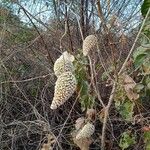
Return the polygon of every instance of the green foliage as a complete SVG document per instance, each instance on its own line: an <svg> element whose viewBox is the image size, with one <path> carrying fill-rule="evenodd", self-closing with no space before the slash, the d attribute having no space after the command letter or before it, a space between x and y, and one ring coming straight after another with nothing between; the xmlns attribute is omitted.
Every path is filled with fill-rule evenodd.
<svg viewBox="0 0 150 150"><path fill-rule="evenodd" d="M144 0L144 1L141 8L142 15L145 17L147 12L150 7L150 0Z"/></svg>
<svg viewBox="0 0 150 150"><path fill-rule="evenodd" d="M135 138L136 137L129 132L131 131L125 131L127 132L123 132L120 139L119 145L121 148L123 150L127 149L127 148L136 143Z"/></svg>
<svg viewBox="0 0 150 150"><path fill-rule="evenodd" d="M134 53L133 55L135 68L140 68L144 74L150 74L150 62L149 64L150 60L150 44L145 44L141 46L137 48L137 49Z"/></svg>
<svg viewBox="0 0 150 150"><path fill-rule="evenodd" d="M134 89L134 90L136 93L140 93L144 88L144 85L140 83L136 84L136 85Z"/></svg>
<svg viewBox="0 0 150 150"><path fill-rule="evenodd" d="M119 111L123 119L125 119L127 121L132 121L132 119L134 111L133 110L135 105L134 102L131 101L127 99L128 100L125 100L122 104L119 109Z"/></svg>
<svg viewBox="0 0 150 150"><path fill-rule="evenodd" d="M133 56L134 64L135 68L138 72L138 76L139 74L141 77L141 81L139 81L139 83L135 88L135 89L140 95L140 99L141 99L143 104L149 101L147 100L150 99L150 87L149 89L150 83L150 29L150 21L149 16L145 23L144 28L143 28L141 36L139 40L140 40L140 46L134 51ZM144 10L143 9L147 7L149 2L150 5L150 1L144 1L143 5L141 9L142 10L144 14Z"/></svg>
<svg viewBox="0 0 150 150"><path fill-rule="evenodd" d="M110 66L107 71L108 72L103 72L102 77L101 75L102 81L104 81L108 79L108 74L111 74L114 70L114 66Z"/></svg>
<svg viewBox="0 0 150 150"><path fill-rule="evenodd" d="M81 106L82 111L83 111L89 108L92 108L94 104L95 98L96 97L94 97L89 94L81 96L80 100Z"/></svg>
<svg viewBox="0 0 150 150"><path fill-rule="evenodd" d="M79 52L81 53L76 56L75 65L76 71L75 69L76 78L78 82L78 88L79 100L81 104L81 107L82 111L83 111L89 108L92 108L94 104L95 98L92 94L91 96L90 89L90 87L88 83L88 74L87 63L88 65L87 59L83 56L82 52Z"/></svg>
<svg viewBox="0 0 150 150"><path fill-rule="evenodd" d="M134 102L126 98L125 100L121 99L123 100L119 100L115 101L115 106L118 111L122 117L122 118L128 122L132 121L133 116L134 112L134 108L135 104Z"/></svg>
<svg viewBox="0 0 150 150"><path fill-rule="evenodd" d="M145 23L144 27L142 31L141 36L139 40L140 40L140 46L134 51L133 56L135 70L137 70L138 74L138 76L139 74L141 79L139 82L135 87L134 90L138 93L139 93L142 104L149 104L150 94L150 29L150 19L148 15L148 18ZM144 131L143 138L145 145L145 150L150 150L150 131L148 130L149 131ZM150 7L150 1L148 0L144 0L144 2L141 8L142 15L145 17L147 12Z"/></svg>
<svg viewBox="0 0 150 150"><path fill-rule="evenodd" d="M146 150L150 150L150 131L145 131L144 134L143 138L144 136L145 149Z"/></svg>
<svg viewBox="0 0 150 150"><path fill-rule="evenodd" d="M140 36L141 45L150 44L150 14L146 21L144 27L142 31L141 38Z"/></svg>
<svg viewBox="0 0 150 150"><path fill-rule="evenodd" d="M117 91L114 98L115 102L115 106L122 118L128 122L132 121L133 116L134 112L134 110L133 112L135 104L134 101L129 100L129 99L126 94L123 84L123 80L121 76L118 82L117 89Z"/></svg>

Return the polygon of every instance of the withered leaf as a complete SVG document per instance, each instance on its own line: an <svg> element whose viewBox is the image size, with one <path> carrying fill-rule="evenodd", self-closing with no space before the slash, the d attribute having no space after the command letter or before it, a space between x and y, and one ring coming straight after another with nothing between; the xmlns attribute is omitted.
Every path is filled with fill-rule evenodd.
<svg viewBox="0 0 150 150"><path fill-rule="evenodd" d="M134 90L134 89L136 85L135 81L128 75L124 75L124 88L126 92L127 97L131 100L137 100L139 98L139 94L137 94Z"/></svg>

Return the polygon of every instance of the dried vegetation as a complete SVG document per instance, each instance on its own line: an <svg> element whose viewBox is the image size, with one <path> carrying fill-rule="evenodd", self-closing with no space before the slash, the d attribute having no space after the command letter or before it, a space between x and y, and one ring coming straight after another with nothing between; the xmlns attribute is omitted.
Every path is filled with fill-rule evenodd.
<svg viewBox="0 0 150 150"><path fill-rule="evenodd" d="M0 114L0 150L12 150L74 150L78 149L85 150L95 150L126 149L149 150L150 144L150 61L150 33L149 28L150 12L148 0L145 0L143 4L141 0L129 0L105 1L93 0L69 1L65 0L59 1L29 1L30 7L26 1L12 1L2 0L2 6L0 9ZM45 15L46 11L46 19L40 18ZM15 13L14 9L19 11ZM50 16L48 21L47 16Z"/></svg>

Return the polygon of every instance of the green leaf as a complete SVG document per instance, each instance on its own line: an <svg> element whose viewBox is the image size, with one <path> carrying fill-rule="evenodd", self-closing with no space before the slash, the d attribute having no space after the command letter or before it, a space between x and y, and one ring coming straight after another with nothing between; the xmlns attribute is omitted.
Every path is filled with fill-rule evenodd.
<svg viewBox="0 0 150 150"><path fill-rule="evenodd" d="M134 60L134 62L136 68L141 66L150 56L150 45L148 44L144 44L146 45L143 45L137 48L138 49L134 52L133 56Z"/></svg>
<svg viewBox="0 0 150 150"><path fill-rule="evenodd" d="M145 131L144 134L144 142L147 143L145 142L150 141L150 131Z"/></svg>
<svg viewBox="0 0 150 150"><path fill-rule="evenodd" d="M134 111L133 110L135 105L134 102L133 102L129 100L125 100L125 102L120 106L119 113L121 114L122 118L126 120L127 121L132 121L132 119Z"/></svg>
<svg viewBox="0 0 150 150"><path fill-rule="evenodd" d="M150 81L147 85L147 87L150 91Z"/></svg>
<svg viewBox="0 0 150 150"><path fill-rule="evenodd" d="M79 83L80 89L80 95L82 96L83 95L87 95L89 91L89 86L87 81L82 80L82 82L80 79Z"/></svg>
<svg viewBox="0 0 150 150"><path fill-rule="evenodd" d="M150 143L149 141L146 145L145 150L150 150Z"/></svg>
<svg viewBox="0 0 150 150"><path fill-rule="evenodd" d="M93 107L95 101L95 97L92 97L92 96L88 94L89 95L84 95L80 97L81 108L83 112L84 111L89 108L89 109Z"/></svg>
<svg viewBox="0 0 150 150"><path fill-rule="evenodd" d="M150 131L145 131L144 134L143 138L144 136L145 149L146 150L150 150Z"/></svg>
<svg viewBox="0 0 150 150"><path fill-rule="evenodd" d="M136 68L141 66L145 58L146 54L141 54L137 56L135 61L134 62Z"/></svg>
<svg viewBox="0 0 150 150"><path fill-rule="evenodd" d="M150 0L144 0L144 1L141 7L141 12L144 17L146 16L147 12L150 7Z"/></svg>
<svg viewBox="0 0 150 150"><path fill-rule="evenodd" d="M138 93L143 89L144 89L144 85L140 83L136 84L136 86L134 87L134 91Z"/></svg>
<svg viewBox="0 0 150 150"><path fill-rule="evenodd" d="M138 56L145 54L145 55L148 54L144 51L146 51L146 48L144 48L141 46L137 48L137 49L133 54L134 61L135 60L136 60Z"/></svg>
<svg viewBox="0 0 150 150"><path fill-rule="evenodd" d="M135 142L135 136L131 135L132 134L128 131L124 132L123 132L121 136L121 138L119 144L119 145L121 148L123 150L129 147L134 144L135 144L136 140Z"/></svg>
<svg viewBox="0 0 150 150"><path fill-rule="evenodd" d="M146 61L147 60L145 60L142 66L142 68L144 72L145 75L149 75L150 73L150 59Z"/></svg>
<svg viewBox="0 0 150 150"><path fill-rule="evenodd" d="M135 61L139 55L143 54L147 54L149 51L150 53L149 49L150 51L150 44L145 44L141 46L137 48L138 49L134 52L133 57Z"/></svg>

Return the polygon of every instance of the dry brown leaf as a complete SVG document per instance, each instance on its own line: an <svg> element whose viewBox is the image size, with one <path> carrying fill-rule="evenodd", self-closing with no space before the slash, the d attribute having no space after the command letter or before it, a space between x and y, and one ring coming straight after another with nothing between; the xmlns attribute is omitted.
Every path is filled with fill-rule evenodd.
<svg viewBox="0 0 150 150"><path fill-rule="evenodd" d="M146 65L142 65L143 70L146 75L149 75L150 73L150 67Z"/></svg>
<svg viewBox="0 0 150 150"><path fill-rule="evenodd" d="M82 150L89 150L89 147L92 142L92 139L90 138L86 138L78 140L75 138L74 139L74 143Z"/></svg>
<svg viewBox="0 0 150 150"><path fill-rule="evenodd" d="M55 140L53 136L54 135L48 134L47 137L47 143L44 143L41 149L42 150L52 150L53 148L52 147L54 146L52 146L55 142Z"/></svg>
<svg viewBox="0 0 150 150"><path fill-rule="evenodd" d="M53 136L50 134L47 135L48 143L50 143L51 145L54 144L56 142L54 136Z"/></svg>
<svg viewBox="0 0 150 150"><path fill-rule="evenodd" d="M99 119L102 123L103 122L105 114L105 108L101 109L101 111L99 113Z"/></svg>
<svg viewBox="0 0 150 150"><path fill-rule="evenodd" d="M144 126L143 128L142 126L142 131L146 132L149 131L150 131L150 126Z"/></svg>
<svg viewBox="0 0 150 150"><path fill-rule="evenodd" d="M127 63L126 66L126 68L131 68L133 65L133 60L134 59L130 58Z"/></svg>
<svg viewBox="0 0 150 150"><path fill-rule="evenodd" d="M128 75L124 75L124 88L126 92L127 97L131 100L137 100L139 98L139 94L138 94L134 92L134 88L136 85L135 81Z"/></svg>
<svg viewBox="0 0 150 150"><path fill-rule="evenodd" d="M96 115L96 110L94 109L88 109L86 113L86 118L90 121L95 121Z"/></svg>
<svg viewBox="0 0 150 150"><path fill-rule="evenodd" d="M49 150L50 146L51 145L47 144L44 143L41 150Z"/></svg>

